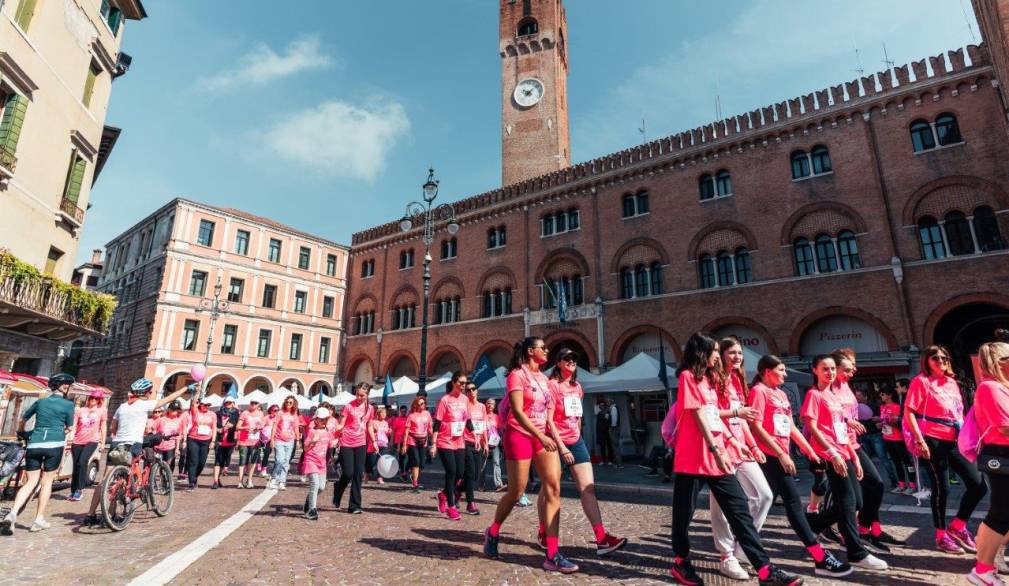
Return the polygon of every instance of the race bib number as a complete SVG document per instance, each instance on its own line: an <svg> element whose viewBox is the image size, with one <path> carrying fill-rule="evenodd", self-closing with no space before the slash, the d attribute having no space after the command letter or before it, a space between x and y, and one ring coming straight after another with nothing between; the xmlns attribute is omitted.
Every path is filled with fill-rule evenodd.
<svg viewBox="0 0 1009 586"><path fill-rule="evenodd" d="M833 423L834 432L835 438L838 444L845 445L849 443L848 429L847 424L844 420L835 419Z"/></svg>
<svg viewBox="0 0 1009 586"><path fill-rule="evenodd" d="M249 441L258 441L260 437L260 431L256 430L251 430L248 432L247 439Z"/></svg>
<svg viewBox="0 0 1009 586"><path fill-rule="evenodd" d="M206 425L197 425L197 435L206 436L210 435L211 431L210 426Z"/></svg>
<svg viewBox="0 0 1009 586"><path fill-rule="evenodd" d="M719 416L717 407L710 405L706 405L701 408L703 417L707 425L712 433L721 433L723 428L721 420Z"/></svg>
<svg viewBox="0 0 1009 586"><path fill-rule="evenodd" d="M881 426L881 430L884 435L892 435L893 433L893 427L888 424L884 424Z"/></svg>
<svg viewBox="0 0 1009 586"><path fill-rule="evenodd" d="M463 435L465 428L465 421L453 421L450 425L451 437L460 437Z"/></svg>
<svg viewBox="0 0 1009 586"><path fill-rule="evenodd" d="M576 396L564 396L564 409L566 417L582 417L583 413L583 407L580 398Z"/></svg>
<svg viewBox="0 0 1009 586"><path fill-rule="evenodd" d="M500 443L500 436L496 433L490 435L488 439L488 447L497 447Z"/></svg>
<svg viewBox="0 0 1009 586"><path fill-rule="evenodd" d="M791 431L792 419L787 414L781 413L775 413L773 417L774 435L778 437L789 437Z"/></svg>
<svg viewBox="0 0 1009 586"><path fill-rule="evenodd" d="M483 434L485 431L485 422L481 420L473 420L473 430L474 434Z"/></svg>

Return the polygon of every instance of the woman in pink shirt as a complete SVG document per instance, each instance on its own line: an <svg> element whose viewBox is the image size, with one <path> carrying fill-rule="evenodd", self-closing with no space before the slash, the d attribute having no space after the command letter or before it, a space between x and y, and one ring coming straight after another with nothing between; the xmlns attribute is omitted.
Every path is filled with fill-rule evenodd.
<svg viewBox="0 0 1009 586"><path fill-rule="evenodd" d="M816 454L827 463L826 474L833 496L833 503L831 507L819 514L809 514L811 530L818 533L830 525L837 524L847 550L848 562L852 565L877 570L885 570L888 566L886 562L877 558L867 550L859 534L856 519L856 512L860 507L860 492L857 484L863 475L863 469L852 445L853 439L847 420L849 412L835 390L837 366L834 358L829 355L819 355L813 359L812 370L817 384L808 390L800 413L810 433L812 446Z"/></svg>
<svg viewBox="0 0 1009 586"><path fill-rule="evenodd" d="M468 383L468 376L460 370L452 375L450 391L439 401L434 416L432 445L429 450L432 457L438 455L445 471L444 489L437 494L439 512L446 515L451 520L457 521L461 518L457 506L457 481L462 479L465 469L465 449L464 432L469 424L469 400L464 396L462 391Z"/></svg>
<svg viewBox="0 0 1009 586"><path fill-rule="evenodd" d="M237 424L239 457L238 480L237 488L255 488L253 482L255 469L261 459L262 447L260 440L261 433L267 423L266 415L262 410L258 401L251 401L247 410L241 413Z"/></svg>
<svg viewBox="0 0 1009 586"><path fill-rule="evenodd" d="M343 473L334 490L333 505L339 509L342 496L347 486L351 485L351 493L348 509L349 513L358 514L363 512L361 490L365 467L367 436L373 433L369 424L374 414L374 409L368 402L371 385L363 382L355 385L355 399L343 407L340 431L340 460Z"/></svg>
<svg viewBox="0 0 1009 586"><path fill-rule="evenodd" d="M802 584L802 579L773 566L761 543L748 508L746 495L735 476L732 461L725 448L725 427L719 413L717 384L720 367L720 356L716 340L698 331L688 339L683 354L683 361L678 370L678 394L674 416L676 420L674 469L676 473L673 498L672 537L674 556L671 574L680 584L693 585L704 583L689 560L690 548L689 531L696 505L696 496L703 483L714 494L735 536L749 561L757 571L761 584L788 586Z"/></svg>
<svg viewBox="0 0 1009 586"><path fill-rule="evenodd" d="M814 574L836 578L848 575L852 572L851 566L838 560L818 543L806 517L796 484L793 478L798 472L790 454L790 445L793 440L812 464L820 465L822 461L795 425L791 403L788 396L780 387L787 377L787 368L780 358L773 355L764 355L757 364L757 374L749 394L749 405L756 413L756 418L748 422L758 449L765 454L766 460L759 465L774 496L781 496L789 524L815 562Z"/></svg>
<svg viewBox="0 0 1009 586"><path fill-rule="evenodd" d="M307 428L304 446L303 471L309 480L308 492L304 506L304 513L309 520L318 520L317 503L317 496L323 492L326 483L328 454L330 449L336 446L337 440L327 426L331 414L329 409L321 406L316 412L312 424Z"/></svg>
<svg viewBox="0 0 1009 586"><path fill-rule="evenodd" d="M482 471L489 452L487 437L489 416L485 405L478 400L478 389L475 383L468 382L465 389L465 394L468 400L469 422L464 430L465 454L465 468L463 476L464 491L467 504L465 512L471 515L480 515L475 503L475 492L478 482L478 476Z"/></svg>
<svg viewBox="0 0 1009 586"><path fill-rule="evenodd" d="M177 399L168 405L166 414L157 421L154 432L160 434L165 438L154 448L161 459L169 465L170 470L174 472L176 457L180 446L179 437L185 433L184 422L180 405Z"/></svg>
<svg viewBox="0 0 1009 586"><path fill-rule="evenodd" d="M548 351L543 340L537 337L528 337L515 344L509 375L506 380L507 400L502 403L503 411L500 417L507 428L503 440L507 462L509 483L507 492L499 501L492 524L485 532L484 553L490 557L497 557L501 526L524 493L528 480L530 466L534 464L541 481L539 515L540 526L545 528L546 559L543 564L544 570L570 574L578 571L578 566L564 557L558 550L560 513L560 478L561 470L557 442L548 436L548 422L553 416L553 402L549 389L549 382L540 369L547 361Z"/></svg>
<svg viewBox="0 0 1009 586"><path fill-rule="evenodd" d="M486 399L485 405L488 418L487 421L487 436L488 454L484 461L484 471L488 463L492 468L492 475L495 491L499 492L505 489L502 477L501 464L502 455L501 442L501 435L498 424L498 415L497 402L493 399ZM485 472L480 472L480 485L482 491L485 483Z"/></svg>
<svg viewBox="0 0 1009 586"><path fill-rule="evenodd" d="M367 460L366 473L377 478L378 484L384 484L384 480L377 472L376 468L379 457L385 454L390 442L390 438L391 428L389 420L387 420L387 411L385 406L377 406L375 413L375 417L370 421L371 432L368 436L369 440L367 448Z"/></svg>
<svg viewBox="0 0 1009 586"><path fill-rule="evenodd" d="M422 488L419 483L420 470L423 464L424 451L429 443L429 437L433 425L430 413L426 409L426 398L418 397L412 401L409 414L406 418L405 439L400 448L400 455L407 455L408 467L410 471L412 487L415 493L420 493Z"/></svg>
<svg viewBox="0 0 1009 586"><path fill-rule="evenodd" d="M902 416L902 407L898 401L897 391L889 387L882 387L880 391L880 427L883 443L888 456L893 464L898 478L898 486L892 493L912 495L916 490L916 484L911 476L912 462L904 444L901 424Z"/></svg>
<svg viewBox="0 0 1009 586"><path fill-rule="evenodd" d="M75 431L71 448L71 453L73 460L73 469L71 485L71 494L68 500L75 501L81 500L83 489L87 481L87 469L92 455L104 445L107 425L107 410L104 405L104 396L102 392L97 390L90 393L84 407L76 410L74 427Z"/></svg>
<svg viewBox="0 0 1009 586"><path fill-rule="evenodd" d="M286 490L286 483L291 461L295 447L301 438L300 418L295 397L289 396L284 399L279 411L273 421L270 443L274 456L274 464L268 489Z"/></svg>
<svg viewBox="0 0 1009 586"><path fill-rule="evenodd" d="M559 447L561 459L571 472L575 480L584 513L592 528L598 555L603 556L620 549L627 544L627 539L615 537L606 532L594 487L594 477L590 454L581 434L584 391L577 379L578 353L568 348L562 348L558 354L555 368L550 378L549 387L553 402L553 417L547 422L552 436ZM545 548L545 527L539 526L539 543Z"/></svg>
<svg viewBox="0 0 1009 586"><path fill-rule="evenodd" d="M958 449L957 438L964 416L963 400L959 386L953 377L948 351L941 346L933 345L926 348L921 355L921 373L911 381L905 403L904 424L908 427L918 446L932 485L931 504L937 550L960 555L965 551L976 552L976 544L967 524L973 512L988 490L975 466L967 461ZM963 481L964 491L956 514L947 528L946 513L950 467Z"/></svg>
<svg viewBox="0 0 1009 586"><path fill-rule="evenodd" d="M1002 342L990 342L980 346L978 353L978 366L983 377L975 393L974 411L979 438L977 467L984 471L992 488L988 513L978 530L976 564L967 579L974 585L993 585L1002 584L995 571L995 557L1003 547L1009 534L1009 433L1009 344Z"/></svg>
<svg viewBox="0 0 1009 586"><path fill-rule="evenodd" d="M209 396L205 396L199 405L196 398L192 398L188 424L188 432L183 441L183 449L187 449L188 482L190 488L195 488L205 466L211 445L216 439L218 434L217 423L217 415L210 410ZM219 484L215 482L212 488L217 488Z"/></svg>

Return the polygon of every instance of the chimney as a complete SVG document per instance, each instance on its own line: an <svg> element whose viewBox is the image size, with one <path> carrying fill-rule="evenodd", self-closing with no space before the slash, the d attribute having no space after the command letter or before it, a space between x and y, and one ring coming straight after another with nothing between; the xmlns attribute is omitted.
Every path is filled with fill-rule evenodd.
<svg viewBox="0 0 1009 586"><path fill-rule="evenodd" d="M90 260L91 264L96 265L100 265L102 262L102 249L93 249L91 261Z"/></svg>

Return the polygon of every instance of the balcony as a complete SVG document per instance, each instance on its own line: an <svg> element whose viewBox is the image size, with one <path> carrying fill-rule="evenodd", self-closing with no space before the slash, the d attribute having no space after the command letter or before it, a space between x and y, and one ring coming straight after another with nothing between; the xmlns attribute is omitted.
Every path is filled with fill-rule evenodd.
<svg viewBox="0 0 1009 586"><path fill-rule="evenodd" d="M17 158L14 153L3 146L0 146L0 186L6 185L6 184L13 176L16 169L17 162Z"/></svg>
<svg viewBox="0 0 1009 586"><path fill-rule="evenodd" d="M79 228L83 223L85 210L77 206L76 202L70 200L63 196L58 213L59 218L73 226L74 229Z"/></svg>
<svg viewBox="0 0 1009 586"><path fill-rule="evenodd" d="M57 341L63 341L89 335L101 335L105 333L116 305L116 300L112 296L90 292L40 273L36 268L21 261L5 250L0 249L0 328Z"/></svg>

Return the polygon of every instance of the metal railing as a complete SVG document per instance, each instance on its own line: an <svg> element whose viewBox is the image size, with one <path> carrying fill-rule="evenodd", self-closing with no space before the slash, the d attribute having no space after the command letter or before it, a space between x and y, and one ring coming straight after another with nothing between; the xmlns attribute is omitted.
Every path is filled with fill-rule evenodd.
<svg viewBox="0 0 1009 586"><path fill-rule="evenodd" d="M20 308L43 314L54 319L72 324L79 327L98 332L105 332L110 317L96 311L87 316L85 308L74 302L74 294L59 286L51 279L26 277L10 274L0 274L0 302L6 302ZM78 291L75 295L95 295L89 292Z"/></svg>
<svg viewBox="0 0 1009 586"><path fill-rule="evenodd" d="M65 197L63 197L60 204L60 211L74 219L79 224L83 224L85 210L77 206L76 202L72 201Z"/></svg>
<svg viewBox="0 0 1009 586"><path fill-rule="evenodd" d="M0 144L0 167L3 167L12 173L16 170L17 162L17 158L14 152L9 150L4 146Z"/></svg>

